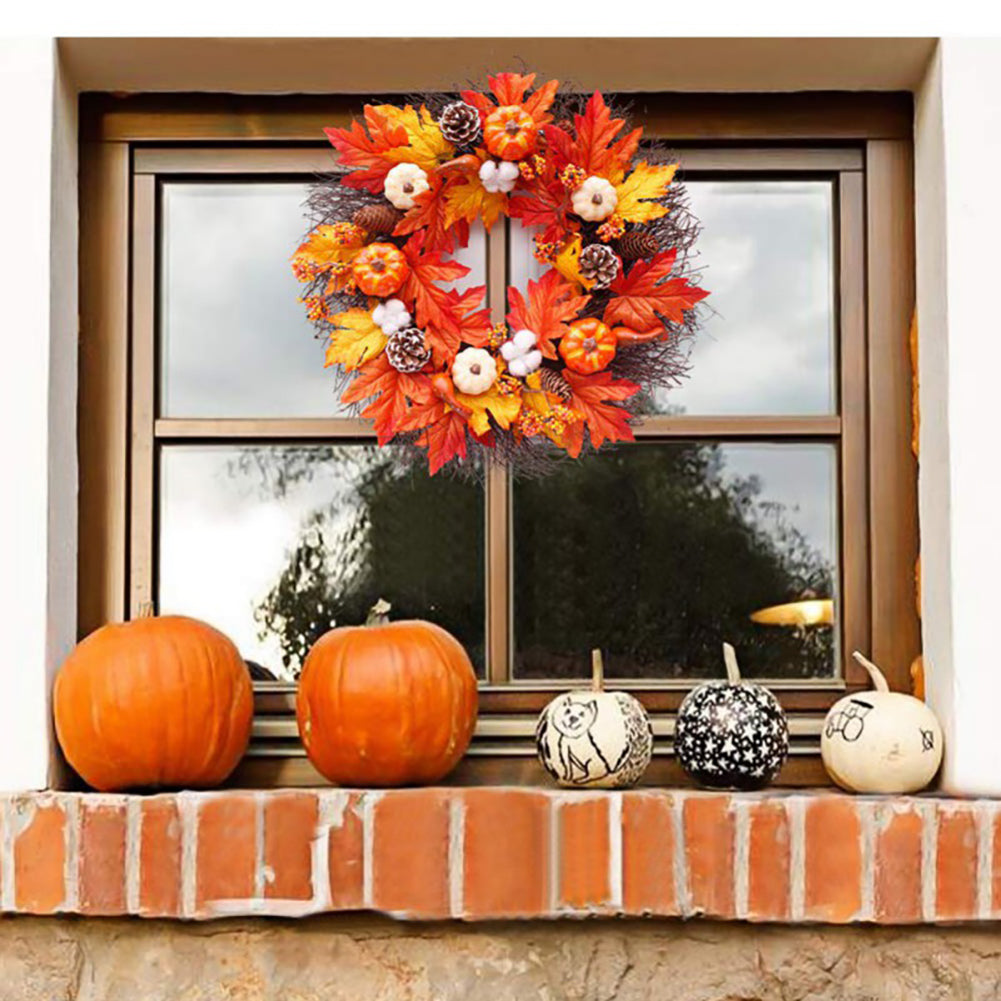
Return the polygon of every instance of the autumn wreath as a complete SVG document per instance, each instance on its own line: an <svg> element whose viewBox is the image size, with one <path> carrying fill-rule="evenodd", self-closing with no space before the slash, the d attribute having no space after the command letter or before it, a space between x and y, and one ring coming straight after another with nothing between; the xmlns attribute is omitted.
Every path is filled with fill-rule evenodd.
<svg viewBox="0 0 1001 1001"><path fill-rule="evenodd" d="M397 443L425 449L431 474L445 466L470 467L477 451L521 470L534 471L561 451L571 456L633 437L630 424L649 404L652 389L673 384L686 372L686 342L698 326L698 304L708 293L695 285L687 260L697 227L675 175L678 164L664 161L657 144L641 143L642 129L626 130L598 92L588 100L560 92L557 80L533 89L535 74L502 73L489 79L489 95L469 90L457 95L426 95L418 106L366 105L363 124L325 130L344 171L318 183L310 193L311 231L293 256L294 273L306 285L302 300L327 344L326 363L345 373L342 401L373 420L379 444ZM494 323L483 304L486 288L446 289L470 270L449 256L468 243L470 224L480 220L489 229L504 215L534 230L535 255L548 269L524 291L509 287L506 323Z"/></svg>

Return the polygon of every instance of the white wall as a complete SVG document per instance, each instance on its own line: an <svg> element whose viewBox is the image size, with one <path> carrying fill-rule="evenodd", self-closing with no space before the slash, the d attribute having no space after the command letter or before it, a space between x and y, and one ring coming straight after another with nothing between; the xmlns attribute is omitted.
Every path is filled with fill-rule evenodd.
<svg viewBox="0 0 1001 1001"><path fill-rule="evenodd" d="M917 258L921 406L920 505L923 593L923 627L929 700L942 719L947 743L941 783L948 792L980 795L1001 794L1001 684L999 578L1001 567L1001 454L998 435L1001 400L1001 314L993 297L999 286L998 253L1001 224L998 166L1001 162L1001 40L944 40L918 94L916 122Z"/></svg>
<svg viewBox="0 0 1001 1001"><path fill-rule="evenodd" d="M0 162L0 452L0 634L4 638L0 666L0 789L43 788L49 781L52 742L48 698L51 674L74 642L76 614L76 447L75 440L77 321L76 95L60 74L52 39L0 40L0 118L7 141Z"/></svg>

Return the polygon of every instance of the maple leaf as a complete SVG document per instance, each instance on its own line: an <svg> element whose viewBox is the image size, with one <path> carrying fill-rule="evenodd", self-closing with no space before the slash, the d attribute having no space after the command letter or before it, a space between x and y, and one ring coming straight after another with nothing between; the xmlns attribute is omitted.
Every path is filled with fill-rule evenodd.
<svg viewBox="0 0 1001 1001"><path fill-rule="evenodd" d="M360 367L363 363L380 354L384 349L387 339L381 328L375 323L370 312L362 308L355 308L335 315L331 318L332 327L326 352L325 367L340 364L348 371L352 371Z"/></svg>
<svg viewBox="0 0 1001 1001"><path fill-rule="evenodd" d="M403 250L410 267L410 272L400 292L400 297L414 304L417 324L423 328L432 327L450 334L459 335L461 328L461 316L456 313L455 303L447 291L439 286L437 282L452 282L467 275L471 269L457 261L447 259L441 250L425 251L426 233L422 231L411 237L404 246Z"/></svg>
<svg viewBox="0 0 1001 1001"><path fill-rule="evenodd" d="M342 183L352 187L364 188L376 194L382 194L385 176L396 162L388 155L391 150L408 145L409 137L405 127L376 106L366 105L363 111L368 131L355 119L347 129L333 128L324 129L327 138L341 155L340 165L359 168L344 176Z"/></svg>
<svg viewBox="0 0 1001 1001"><path fill-rule="evenodd" d="M673 323L684 323L684 310L691 309L710 293L693 285L683 278L668 278L676 260L676 249L659 253L647 261L637 261L628 272L620 272L609 288L613 296L606 307L603 319L608 326L623 325L637 331L646 330L659 324L661 315Z"/></svg>
<svg viewBox="0 0 1001 1001"><path fill-rule="evenodd" d="M512 286L508 290L509 311L507 319L513 330L527 328L537 335L539 348L546 357L556 358L556 350L553 341L562 337L567 332L567 322L575 318L588 302L588 297L577 295L575 287L565 281L557 271L549 269L538 282L529 280L527 288L528 294L527 303L520 290Z"/></svg>
<svg viewBox="0 0 1001 1001"><path fill-rule="evenodd" d="M372 400L361 412L362 416L373 420L379 445L386 445L399 431L408 428L408 419L411 409L426 402L430 395L430 380L426 375L401 373L390 364L384 351L377 356L363 363L354 379L342 395L342 402L348 404Z"/></svg>
<svg viewBox="0 0 1001 1001"><path fill-rule="evenodd" d="M563 373L572 390L570 405L572 409L580 413L586 423L592 445L598 449L605 441L633 441L634 435L628 422L630 413L618 404L634 395L639 389L639 385L627 380L615 380L610 372L604 371L587 375L578 374L568 369Z"/></svg>
<svg viewBox="0 0 1001 1001"><path fill-rule="evenodd" d="M461 96L464 101L476 108L485 116L500 106L520 105L530 114L539 127L551 122L552 118L548 113L559 87L559 81L551 80L539 87L536 91L526 98L527 93L534 83L536 74L501 73L488 78L489 89L496 100L496 104L488 97L475 91L462 91Z"/></svg>
<svg viewBox="0 0 1001 1001"><path fill-rule="evenodd" d="M293 255L293 269L297 274L301 273L311 278L319 271L325 271L337 264L350 263L364 245L365 235L355 227L346 227L336 224L318 226L297 249Z"/></svg>
<svg viewBox="0 0 1001 1001"><path fill-rule="evenodd" d="M455 154L454 146L446 140L430 112L422 105L419 110L409 105L399 108L389 105L380 105L375 110L385 115L388 120L398 124L405 130L408 139L406 146L397 146L387 150L385 155L392 161L414 163L430 174L440 163L449 159Z"/></svg>
<svg viewBox="0 0 1001 1001"><path fill-rule="evenodd" d="M496 383L485 393L474 396L456 392L456 401L469 411L468 423L472 431L479 436L486 435L491 429L490 417L494 420L499 427L506 429L517 416L522 406L520 393L501 394L500 383Z"/></svg>
<svg viewBox="0 0 1001 1001"><path fill-rule="evenodd" d="M455 458L465 458L467 453L466 416L459 411L439 391L432 391L424 400L412 408L400 430L420 431L416 442L427 450L430 475L434 475L447 463ZM441 378L450 383L447 375L440 375L434 378ZM450 392L445 395L454 401L455 395Z"/></svg>
<svg viewBox="0 0 1001 1001"><path fill-rule="evenodd" d="M619 134L626 123L624 119L613 118L600 92L596 91L589 100L583 115L575 115L576 140L574 146L574 161L590 175L600 175L616 185L622 178L626 168L638 147L642 129L638 128L617 139Z"/></svg>
<svg viewBox="0 0 1001 1001"><path fill-rule="evenodd" d="M677 169L678 164L664 165L648 165L645 161L637 164L621 183L616 186L617 199L616 214L626 222L644 223L659 218L668 213L668 208L655 201L665 195Z"/></svg>
<svg viewBox="0 0 1001 1001"><path fill-rule="evenodd" d="M428 250L438 250L451 253L458 247L467 246L469 236L469 224L464 220L457 220L453 223L448 223L446 218L447 206L444 196L447 183L440 175L440 170L428 175L429 189L416 196L414 208L410 209L397 225L393 235L409 235L420 231L424 232L424 247Z"/></svg>
<svg viewBox="0 0 1001 1001"><path fill-rule="evenodd" d="M502 192L487 192L478 176L470 175L458 183L448 185L445 194L445 226L450 227L460 220L472 223L478 218L482 218L485 228L489 231L498 218L504 213L507 201L506 195Z"/></svg>
<svg viewBox="0 0 1001 1001"><path fill-rule="evenodd" d="M554 409L563 405L561 398L542 389L540 373L536 371L525 378L525 388L522 393L522 412L530 412L544 418L551 414ZM573 411L574 417L561 432L547 423L542 423L542 433L560 448L570 451L576 446L575 455L579 454L583 431L583 418ZM564 407L564 413L569 408Z"/></svg>
<svg viewBox="0 0 1001 1001"><path fill-rule="evenodd" d="M463 343L476 347L486 346L492 332L492 326L489 308L478 309L485 294L486 286L478 286L461 293L453 289L444 291L444 307L457 320L454 328L441 328L430 325L424 330L436 364L449 364Z"/></svg>

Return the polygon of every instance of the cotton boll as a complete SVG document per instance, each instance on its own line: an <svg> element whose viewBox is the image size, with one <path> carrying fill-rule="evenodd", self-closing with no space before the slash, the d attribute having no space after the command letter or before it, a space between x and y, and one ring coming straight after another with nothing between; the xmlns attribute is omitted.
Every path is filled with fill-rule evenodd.
<svg viewBox="0 0 1001 1001"><path fill-rule="evenodd" d="M520 378L527 376L530 372L526 364L525 360L519 357L509 362L508 369L510 374Z"/></svg>
<svg viewBox="0 0 1001 1001"><path fill-rule="evenodd" d="M542 360L542 352L536 349L529 352L521 359L522 364L527 370L526 374L536 371L541 366Z"/></svg>
<svg viewBox="0 0 1001 1001"><path fill-rule="evenodd" d="M521 353L512 339L503 343L500 348L501 355L506 361L510 362L520 357Z"/></svg>
<svg viewBox="0 0 1001 1001"><path fill-rule="evenodd" d="M373 322L382 329L385 334L389 335L407 327L412 319L404 303L398 299L391 299L376 306L372 313Z"/></svg>
<svg viewBox="0 0 1001 1001"><path fill-rule="evenodd" d="M491 193L507 193L513 190L520 172L516 164L505 162L498 163L488 159L480 167L479 176L485 190Z"/></svg>
<svg viewBox="0 0 1001 1001"><path fill-rule="evenodd" d="M501 182L512 182L516 181L520 173L519 167L516 163L509 161L503 161L498 165L497 174Z"/></svg>
<svg viewBox="0 0 1001 1001"><path fill-rule="evenodd" d="M537 344L537 335L529 329L521 329L515 333L512 340L517 349L522 353L529 351Z"/></svg>

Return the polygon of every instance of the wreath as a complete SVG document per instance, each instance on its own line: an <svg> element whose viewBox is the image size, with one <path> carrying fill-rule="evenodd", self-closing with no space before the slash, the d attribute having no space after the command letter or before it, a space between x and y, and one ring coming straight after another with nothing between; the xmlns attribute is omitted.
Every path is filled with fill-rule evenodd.
<svg viewBox="0 0 1001 1001"><path fill-rule="evenodd" d="M311 229L293 256L293 272L305 286L302 301L326 345L326 365L337 367L345 379L341 401L373 421L379 444L402 444L425 452L431 475L444 467L483 470L483 457L525 472L538 472L560 454L576 457L603 444L633 440L632 424L649 407L653 388L675 385L688 369L685 344L698 327L698 304L708 293L697 286L687 260L698 228L676 176L677 163L664 161L664 149L641 141L642 128L628 130L597 91L589 100L561 92L556 80L534 89L535 74L502 73L489 78L489 93L426 94L417 106L367 105L363 123L323 130L339 154L340 172L315 184L308 199ZM460 291L445 287L470 272L450 255L468 244L470 224L480 220L488 230L504 215L534 230L534 255L546 268L540 279L508 290L506 323L492 323L483 286Z"/></svg>

